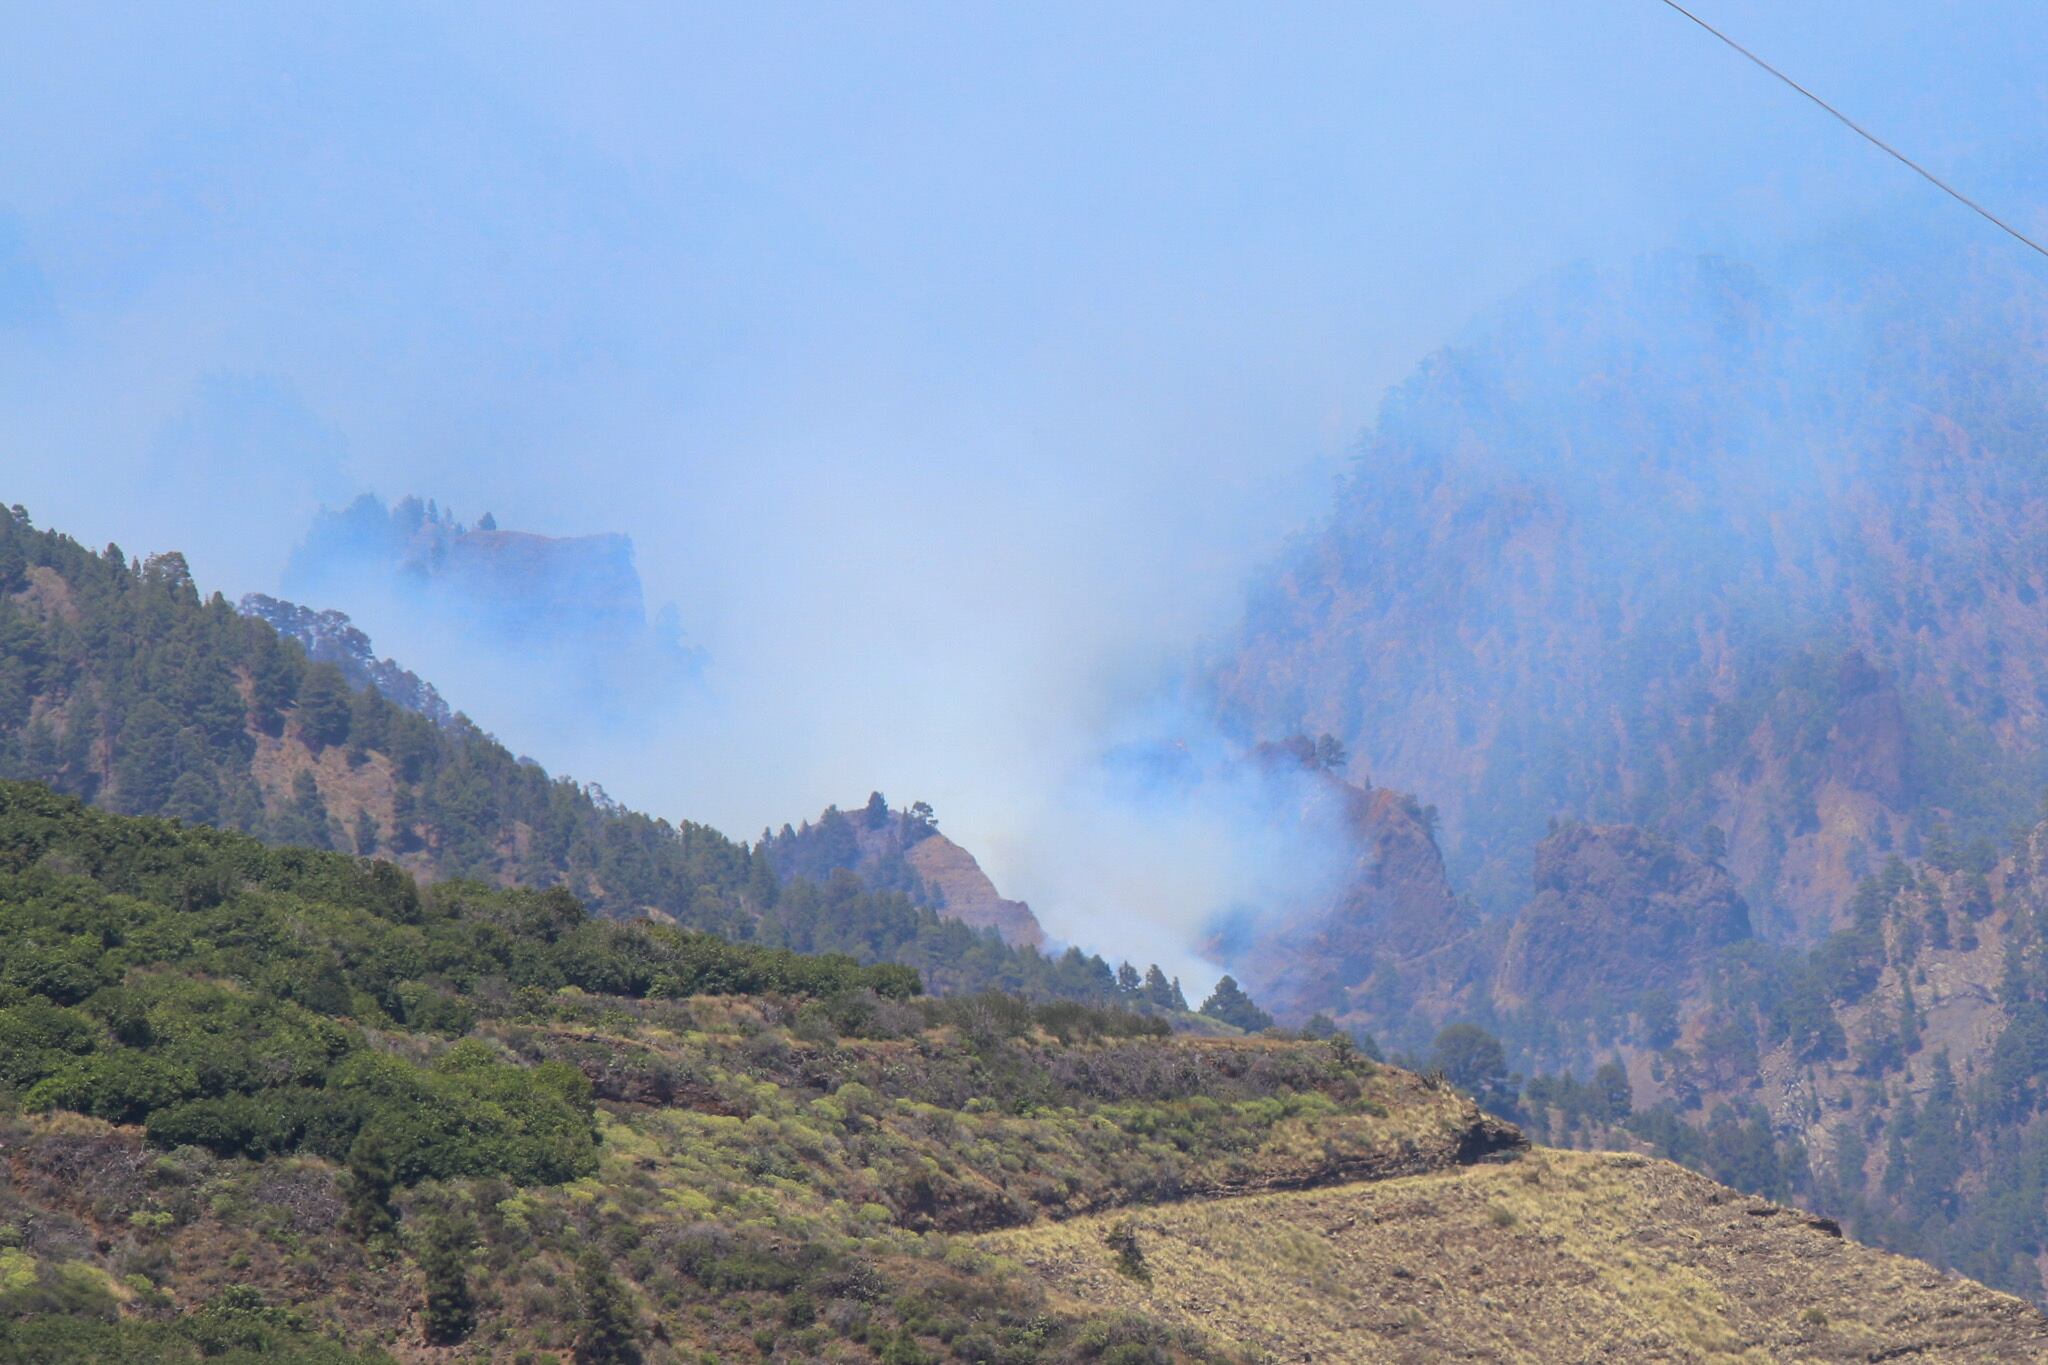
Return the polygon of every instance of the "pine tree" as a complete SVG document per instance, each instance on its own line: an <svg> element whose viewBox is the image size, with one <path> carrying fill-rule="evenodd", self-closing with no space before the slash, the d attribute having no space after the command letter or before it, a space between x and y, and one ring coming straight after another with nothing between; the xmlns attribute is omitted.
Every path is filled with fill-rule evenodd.
<svg viewBox="0 0 2048 1365"><path fill-rule="evenodd" d="M1146 1001L1163 1009L1184 1009L1184 1000L1177 1004L1177 982L1171 983L1157 964L1152 964L1143 977L1143 996Z"/></svg>
<svg viewBox="0 0 2048 1365"><path fill-rule="evenodd" d="M168 708L151 696L130 709L121 726L114 766L116 795L121 813L151 815L160 813L172 790L177 776L177 720Z"/></svg>
<svg viewBox="0 0 2048 1365"><path fill-rule="evenodd" d="M1593 1078L1593 1088L1596 1094L1601 1120L1608 1122L1618 1122L1631 1114L1633 1106L1633 1092L1626 1070L1619 1060L1611 1060L1597 1069Z"/></svg>
<svg viewBox="0 0 2048 1365"><path fill-rule="evenodd" d="M430 1345L451 1345L466 1339L475 1326L475 1304L468 1277L469 1256L474 1243L474 1228L466 1219L440 1214L427 1218L420 1230L418 1261L425 1283L424 1337Z"/></svg>
<svg viewBox="0 0 2048 1365"><path fill-rule="evenodd" d="M391 1203L391 1194L397 1182L396 1159L393 1144L380 1129L373 1126L364 1128L349 1148L344 1186L348 1205L348 1222L351 1233L360 1241L368 1242L387 1236L396 1226L396 1212Z"/></svg>
<svg viewBox="0 0 2048 1365"><path fill-rule="evenodd" d="M297 714L301 736L315 750L345 742L349 737L353 721L354 697L339 668L331 664L315 664L308 669L299 690Z"/></svg>
<svg viewBox="0 0 2048 1365"><path fill-rule="evenodd" d="M219 813L218 793L210 776L200 771L189 769L178 776L161 807L161 815L190 823L211 824L217 820Z"/></svg>
<svg viewBox="0 0 2048 1365"><path fill-rule="evenodd" d="M279 842L323 849L332 848L333 840L328 812L311 769L301 769L294 779L292 799L273 825L271 833Z"/></svg>
<svg viewBox="0 0 2048 1365"><path fill-rule="evenodd" d="M595 1248L585 1253L578 1266L578 1290L580 1321L574 1356L577 1365L631 1365L641 1359L638 1324L625 1291L608 1263Z"/></svg>
<svg viewBox="0 0 2048 1365"><path fill-rule="evenodd" d="M1231 976L1226 974L1218 982L1213 992L1200 1008L1200 1013L1249 1032L1259 1032L1273 1026L1273 1017L1258 1007Z"/></svg>
<svg viewBox="0 0 2048 1365"><path fill-rule="evenodd" d="M770 858L767 840L765 836L752 850L749 857L747 881L747 896L756 911L773 908L779 899L779 879Z"/></svg>

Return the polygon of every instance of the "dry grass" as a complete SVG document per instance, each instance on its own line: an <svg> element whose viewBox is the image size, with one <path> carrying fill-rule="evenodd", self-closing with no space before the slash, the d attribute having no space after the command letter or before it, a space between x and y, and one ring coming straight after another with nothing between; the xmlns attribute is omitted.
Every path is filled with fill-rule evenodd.
<svg viewBox="0 0 2048 1365"><path fill-rule="evenodd" d="M1098 1218L1040 1226L982 1238L982 1247L1039 1273L1059 1300L1130 1308L1196 1325L1278 1361L1865 1361L1893 1352L1928 1361L2048 1360L2048 1319L2019 1301L1831 1235L1801 1213L1747 1198L1674 1166L1633 1156L1536 1151L1512 1161L1364 1185L1172 1206L1126 1215L1151 1277L1145 1284L1117 1274Z"/></svg>

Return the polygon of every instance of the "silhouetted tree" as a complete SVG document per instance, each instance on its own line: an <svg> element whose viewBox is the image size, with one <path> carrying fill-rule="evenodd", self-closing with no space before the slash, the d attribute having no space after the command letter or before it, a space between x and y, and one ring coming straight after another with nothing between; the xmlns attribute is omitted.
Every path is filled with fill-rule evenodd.
<svg viewBox="0 0 2048 1365"><path fill-rule="evenodd" d="M1231 976L1226 974L1218 982L1213 992L1200 1008L1200 1013L1249 1032L1259 1032L1274 1025L1272 1016L1258 1007Z"/></svg>
<svg viewBox="0 0 2048 1365"><path fill-rule="evenodd" d="M1430 1065L1443 1073L1452 1084L1477 1098L1504 1089L1506 1077L1505 1055L1500 1041L1486 1030L1468 1022L1459 1022L1447 1026L1439 1032L1431 1048Z"/></svg>
<svg viewBox="0 0 2048 1365"><path fill-rule="evenodd" d="M377 825L367 808L359 809L355 824L354 835L355 852L360 856L372 856L375 852L380 839Z"/></svg>
<svg viewBox="0 0 2048 1365"><path fill-rule="evenodd" d="M396 1225L396 1212L391 1203L391 1195L398 1178L395 1146L379 1126L371 1125L359 1133L349 1149L344 1185L348 1208L348 1228L358 1240L368 1242L388 1235Z"/></svg>

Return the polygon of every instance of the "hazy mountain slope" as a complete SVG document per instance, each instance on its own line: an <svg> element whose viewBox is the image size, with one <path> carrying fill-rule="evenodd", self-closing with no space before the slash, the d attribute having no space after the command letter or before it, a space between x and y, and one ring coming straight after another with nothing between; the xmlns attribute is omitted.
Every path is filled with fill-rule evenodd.
<svg viewBox="0 0 2048 1365"><path fill-rule="evenodd" d="M619 534L553 536L499 526L488 513L471 522L416 496L389 505L366 494L342 509L323 509L284 568L281 589L293 600L343 610L374 627L387 646L400 641L409 660L452 690L482 692L507 673L521 679L517 689L494 688L496 705L519 734L617 733L653 723L687 693L702 673L702 652L684 643L674 605L650 613L630 538Z"/></svg>
<svg viewBox="0 0 2048 1365"><path fill-rule="evenodd" d="M1767 944L1751 934L1748 907L1713 848L1699 852L1637 827L1560 822L1535 848L1533 877L1516 912L1479 925L1454 913L1449 885L1402 797L1321 775L1324 791L1365 816L1354 835L1360 871L1342 894L1236 946L1232 962L1250 987L1297 1022L1316 1010L1411 1057L1430 1058L1440 1029L1473 1023L1499 1036L1522 1090L1505 1074L1460 1076L1551 1143L1645 1146L1749 1190L1794 1199L1843 1220L1855 1234L2038 1300L2048 1295L2048 824L2024 832L2004 856L1937 831L1918 861L1891 860L1850 895L1841 927L1807 950ZM1425 910L1421 930L1403 918Z"/></svg>
<svg viewBox="0 0 2048 1365"><path fill-rule="evenodd" d="M1870 1240L1947 1264L1997 1285L2041 1299L2048 1267L2048 1091L2048 826L2041 826L1996 863L1977 863L1952 845L1938 844L1917 864L1895 863L1857 890L1848 927L1801 956L1733 949L1647 1013L1642 997L1605 1011L1554 1011L1553 1026L1529 1054L1540 1066L1610 1055L1626 1065L1636 1116L1629 1126L1674 1154L1746 1185L1798 1195ZM1568 1117L1537 1104L1537 1127L1563 1139ZM1595 1123L1581 1138L1612 1141Z"/></svg>
<svg viewBox="0 0 2048 1365"><path fill-rule="evenodd" d="M1807 951L1768 945L1746 934L1746 906L1713 860L1633 827L1563 824L1536 850L1537 875L1522 909L1455 945L1468 990L1448 995L1430 958L1382 963L1370 985L1314 1002L1346 1025L1422 1057L1445 1024L1476 1023L1498 1035L1523 1081L1519 1101L1506 1075L1461 1077L1491 1094L1543 1141L1601 1146L1644 1145L1746 1189L1800 1202L1841 1219L1857 1235L2039 1300L2048 1295L2048 824L2027 831L2003 858L1938 836L1918 862L1892 861L1851 896L1846 925Z"/></svg>
<svg viewBox="0 0 2048 1365"><path fill-rule="evenodd" d="M297 642L313 662L335 664L352 687L358 690L374 687L385 699L444 725L453 722L453 713L435 687L392 659L378 657L368 636L344 613L333 610L318 611L260 593L245 594L237 605L240 614L264 621L283 635Z"/></svg>
<svg viewBox="0 0 2048 1365"><path fill-rule="evenodd" d="M2048 290L2013 252L1891 220L1754 269L1719 258L1657 261L1622 275L1572 271L1514 302L1427 361L1389 397L1329 516L1254 588L1240 631L1222 647L1211 677L1220 715L1245 738L1330 730L1355 754L1354 770L1439 805L1453 883L1495 912L1520 902L1532 849L1552 815L1660 826L1689 840L1711 824L1727 833L1728 864L1766 937L1811 939L1834 925L1856 879L1949 820L1967 833L1998 833L2043 777L2043 719L2048 713L2048 579L2037 549L2048 523Z"/></svg>
<svg viewBox="0 0 2048 1365"><path fill-rule="evenodd" d="M1503 1361L1630 1360L1857 1362L1899 1358L2000 1363L2048 1357L2048 1319L2023 1302L1938 1274L1923 1264L1860 1247L1796 1211L1744 1197L1675 1166L1625 1155L1538 1151L1511 1163L1222 1204L1184 1204L1003 1234L982 1244L1039 1272L1062 1305L1118 1306L1198 1327L1276 1360L1383 1362L1476 1359ZM1122 1274L1103 1242L1136 1246L1142 1271Z"/></svg>

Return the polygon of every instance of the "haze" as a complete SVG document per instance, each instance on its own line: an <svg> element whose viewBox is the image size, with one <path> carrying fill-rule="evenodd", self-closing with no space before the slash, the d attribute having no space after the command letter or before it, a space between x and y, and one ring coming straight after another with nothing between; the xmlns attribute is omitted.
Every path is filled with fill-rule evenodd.
<svg viewBox="0 0 2048 1365"><path fill-rule="evenodd" d="M723 10L337 5L122 12L8 5L0 79L0 496L91 543L186 550L204 586L268 591L319 504L413 492L523 529L630 533L653 601L673 600L711 661L705 686L649 731L567 730L521 710L519 678L482 673L358 607L374 637L513 746L637 805L746 834L881 790L920 799L1059 935L1114 953L1189 962L1201 914L1272 887L1273 849L1230 842L1229 800L1162 811L1103 795L1091 762L1111 742L1166 733L1207 740L1172 700L1189 651L1234 617L1247 574L1321 511L1329 482L1390 384L1476 312L1566 263L1779 243L1925 187L1656 3L1223 7L738 6ZM1702 12L1962 183L2025 209L2043 196L2008 168L2041 119L2046 24L2033 6L1716 3Z"/></svg>

